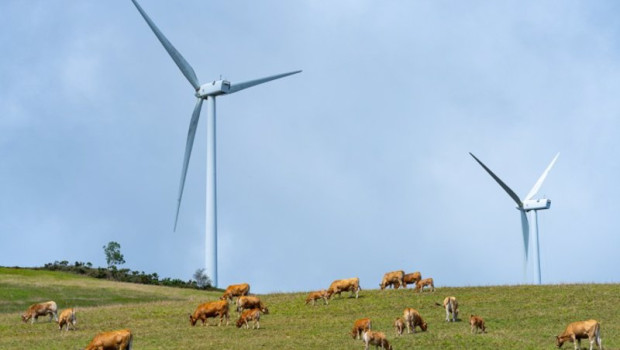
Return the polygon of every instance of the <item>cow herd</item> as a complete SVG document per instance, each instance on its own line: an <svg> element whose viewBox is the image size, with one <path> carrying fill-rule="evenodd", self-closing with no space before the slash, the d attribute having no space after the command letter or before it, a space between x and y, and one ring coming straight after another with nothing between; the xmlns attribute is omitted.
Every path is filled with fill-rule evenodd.
<svg viewBox="0 0 620 350"><path fill-rule="evenodd" d="M602 350L600 334L600 324L595 320L589 320L570 323L561 335L556 336L556 346L560 349L565 341L574 342L575 350L580 349L581 339L588 339L592 350L595 343ZM397 289L401 287L406 288L408 284L414 284L416 292L421 293L426 286L431 292L435 291L434 282L432 278L423 279L420 272L406 274L401 270L385 273L379 285L381 290L391 287ZM394 350L384 332L372 330L372 322L370 318L366 317L355 320L350 334L353 339L362 339L366 350L372 345L387 350ZM331 296L346 291L350 291L352 297L358 298L360 289L359 277L334 281L327 290L314 291L309 293L306 299L306 304L311 303L315 305L316 300L323 299L326 306ZM406 329L408 334L415 333L417 327L422 331L427 331L428 325L421 316L418 310L408 307L403 310L402 317L395 318L393 325L396 336L402 336ZM434 303L444 308L446 315L445 322L456 322L458 318L459 308L457 297L449 296L444 299L442 304ZM471 314L469 318L470 331L472 334L487 333L484 319L478 315Z"/></svg>
<svg viewBox="0 0 620 350"><path fill-rule="evenodd" d="M189 314L190 325L195 326L199 319L203 326L208 324L208 318L219 318L218 327L225 321L229 325L229 315L230 303L236 306L236 312L240 314L235 327L249 329L251 321L253 329L259 329L261 314L268 314L269 310L259 297L249 295L250 285L245 283L228 286L219 300L206 302L198 305L193 313ZM21 316L23 321L33 323L41 316L49 316L50 322L55 319L61 332L64 327L68 332L70 325L74 330L77 321L75 308L64 309L58 317L56 302L51 301L31 305ZM595 343L602 350L600 334L600 324L595 320L570 323L561 335L556 336L556 346L560 349L565 341L573 342L577 350L581 339L588 339L592 350ZM132 350L133 335L129 329L98 333L84 350ZM310 292L305 300L306 304L316 305L316 301L322 299L325 305L329 305L329 300L335 295L341 296L341 292L351 292L350 297L359 298L360 286L359 277L332 281L328 289ZM431 292L435 291L433 278L422 279L420 272L406 274L400 270L386 273L379 285L382 290L390 286L395 289L406 288L408 284L415 284L415 291L421 293L427 286ZM393 350L384 332L374 331L371 318L361 318L354 321L350 335L354 339L362 339L366 350L372 345L387 350ZM401 316L394 319L393 325L396 336L402 336L405 331L409 334L416 333L416 327L424 332L428 330L428 324L415 308L405 307ZM447 322L456 322L458 318L459 306L457 298L449 295L441 303L434 303L444 308ZM469 318L470 333L486 332L484 318L472 314Z"/></svg>

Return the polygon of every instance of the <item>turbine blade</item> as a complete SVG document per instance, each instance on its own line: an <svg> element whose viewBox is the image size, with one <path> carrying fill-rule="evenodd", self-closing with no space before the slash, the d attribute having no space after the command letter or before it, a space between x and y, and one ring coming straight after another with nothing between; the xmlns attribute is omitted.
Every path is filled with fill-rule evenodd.
<svg viewBox="0 0 620 350"><path fill-rule="evenodd" d="M517 204L519 208L522 208L523 206L522 202L512 189L511 189L498 177L486 166L477 158L470 152L469 154L486 170L489 174L508 194Z"/></svg>
<svg viewBox="0 0 620 350"><path fill-rule="evenodd" d="M521 214L521 221L522 225L523 237L525 256L526 264L528 260L529 242L529 224L527 216L527 214L524 210L520 210Z"/></svg>
<svg viewBox="0 0 620 350"><path fill-rule="evenodd" d="M193 145L202 104L202 99L198 97L192 116L189 127L184 158L179 189L177 209L175 218L174 231L176 231L181 201L189 162Z"/></svg>
<svg viewBox="0 0 620 350"><path fill-rule="evenodd" d="M558 152L549 165L545 170L538 180L530 191L525 198L525 200L529 200L533 198L533 196L537 193L550 170L556 161L559 155L559 153Z"/></svg>
<svg viewBox="0 0 620 350"><path fill-rule="evenodd" d="M183 74L194 88L196 90L200 89L200 84L196 75L193 69L187 61L183 57L168 40L144 11L141 7L136 0L132 0L133 3L152 30L164 47Z"/></svg>
<svg viewBox="0 0 620 350"><path fill-rule="evenodd" d="M271 76L240 83L232 85L231 86L228 93L233 93L250 87L268 82L277 79L302 72L300 69L296 71L290 72Z"/></svg>

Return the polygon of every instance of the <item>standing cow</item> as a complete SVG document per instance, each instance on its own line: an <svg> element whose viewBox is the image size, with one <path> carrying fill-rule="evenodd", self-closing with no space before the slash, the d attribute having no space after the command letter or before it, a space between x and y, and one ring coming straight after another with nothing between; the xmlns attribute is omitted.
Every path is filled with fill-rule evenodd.
<svg viewBox="0 0 620 350"><path fill-rule="evenodd" d="M22 317L23 322L28 322L26 321L31 320L31 324L41 316L49 315L50 317L49 321L55 320L58 321L57 304L53 301L47 301L49 302L39 303L31 305L21 317Z"/></svg>
<svg viewBox="0 0 620 350"><path fill-rule="evenodd" d="M561 335L556 336L556 347L561 348L564 342L568 341L573 342L576 350L581 348L580 343L581 339L587 338L590 343L590 350L593 350L593 345L596 341L599 350L602 350L602 347L600 335L600 324L596 320L590 319L592 320L574 322L569 324Z"/></svg>
<svg viewBox="0 0 620 350"><path fill-rule="evenodd" d="M341 297L341 292L347 291L351 291L351 298L354 294L357 300L359 292L361 289L359 282L359 278L355 277L355 278L344 279L340 280L336 280L332 282L327 291L327 298L330 300L333 294L337 294Z"/></svg>
<svg viewBox="0 0 620 350"><path fill-rule="evenodd" d="M70 330L69 329L70 324L75 331L75 325L77 321L75 313L75 308L69 308L71 309L66 309L62 311L60 315L58 320L59 330L62 331L63 326L67 325L66 326L66 331Z"/></svg>
<svg viewBox="0 0 620 350"><path fill-rule="evenodd" d="M386 273L385 273L380 285L381 290L384 290L386 287L393 286L394 289L398 289L401 284L406 289L406 285L403 280L405 275L403 270L398 270L400 271L394 271Z"/></svg>

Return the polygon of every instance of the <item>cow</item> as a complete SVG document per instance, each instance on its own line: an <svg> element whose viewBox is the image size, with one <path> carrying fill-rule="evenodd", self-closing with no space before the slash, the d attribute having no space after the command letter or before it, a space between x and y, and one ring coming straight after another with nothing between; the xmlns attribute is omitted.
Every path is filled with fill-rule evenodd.
<svg viewBox="0 0 620 350"><path fill-rule="evenodd" d="M414 286L417 282L417 281L421 280L421 273L418 271L415 272L407 274L404 275L403 280L405 286L405 288L407 284L414 284Z"/></svg>
<svg viewBox="0 0 620 350"><path fill-rule="evenodd" d="M398 271L394 271L386 273L385 273L381 282L380 285L381 290L384 290L386 287L393 286L393 288L398 289L401 284L405 289L406 287L406 283L405 285L403 281L404 275L404 271L400 270Z"/></svg>
<svg viewBox="0 0 620 350"><path fill-rule="evenodd" d="M471 333L474 333L474 329L476 333L477 334L479 329L480 329L482 333L486 333L485 323L483 319L479 316L475 315L471 314L473 315L470 315L469 324L470 322Z"/></svg>
<svg viewBox="0 0 620 350"><path fill-rule="evenodd" d="M259 308L264 314L268 314L269 312L268 308L264 304L259 297L253 296L241 296L236 300L237 308L237 312L241 312L245 309Z"/></svg>
<svg viewBox="0 0 620 350"><path fill-rule="evenodd" d="M446 314L446 322L451 322L449 321L455 322L457 321L458 313L458 303L455 297L453 296L449 296L451 297L446 297L443 301L443 307L445 308ZM436 305L441 306L441 304L437 303L436 304ZM449 316L452 315L452 317Z"/></svg>
<svg viewBox="0 0 620 350"><path fill-rule="evenodd" d="M326 290L322 290L320 291L314 291L309 293L306 299L305 305L306 303L306 305L310 302L312 302L313 307L316 303L316 300L320 299L324 299L324 304L327 305L328 303L327 295L327 291Z"/></svg>
<svg viewBox="0 0 620 350"><path fill-rule="evenodd" d="M355 321L351 332L351 335L353 339L361 339L364 332L371 329L371 320L368 318L362 318Z"/></svg>
<svg viewBox="0 0 620 350"><path fill-rule="evenodd" d="M359 278L355 277L355 278L336 280L332 282L327 291L327 298L330 299L333 294L337 294L341 297L341 292L346 291L351 291L351 298L355 293L355 298L358 299L358 294L361 289L359 285Z"/></svg>
<svg viewBox="0 0 620 350"><path fill-rule="evenodd" d="M580 343L581 339L588 338L590 345L590 350L594 349L592 345L596 342L598 349L602 349L600 334L600 324L596 320L590 319L592 320L574 322L569 324L561 335L556 336L556 347L561 348L564 342L569 341L574 343L575 349L581 348Z"/></svg>
<svg viewBox="0 0 620 350"><path fill-rule="evenodd" d="M204 303L199 305L196 309L193 314L189 314L189 319L192 326L195 326L196 322L200 319L203 325L208 325L207 318L219 316L220 320L218 326L221 326L223 318L226 317L226 326L229 322L229 306L227 300L220 300L218 301L213 301Z"/></svg>
<svg viewBox="0 0 620 350"><path fill-rule="evenodd" d="M404 331L405 327L405 324L402 318L398 317L399 318L396 318L393 324L397 335L400 336L401 336Z"/></svg>
<svg viewBox="0 0 620 350"><path fill-rule="evenodd" d="M125 329L123 330L118 330L114 331L104 332L97 334L84 350L132 350L133 335L129 329Z"/></svg>
<svg viewBox="0 0 620 350"><path fill-rule="evenodd" d="M71 309L66 309L62 311L59 317L58 322L59 330L62 331L63 326L66 326L66 331L70 330L69 329L70 324L75 331L75 325L77 321L75 313L75 308L69 308Z"/></svg>
<svg viewBox="0 0 620 350"><path fill-rule="evenodd" d="M435 290L434 283L432 278L427 278L425 279L419 280L416 284L415 290L419 292L422 292L425 286L429 286L431 291L434 292Z"/></svg>
<svg viewBox="0 0 620 350"><path fill-rule="evenodd" d="M412 308L405 308L403 312L403 316L407 329L407 333L415 333L416 329L414 328L419 327L423 331L427 331L427 324L422 318L418 311Z"/></svg>
<svg viewBox="0 0 620 350"><path fill-rule="evenodd" d="M253 330L254 328L258 329L260 328L259 319L260 321L261 309L259 308L254 308L252 309L244 310L242 314L240 316L236 323L236 327L239 328L244 324L246 325L246 329L249 329L249 325L248 322L250 321L254 321L253 326Z"/></svg>
<svg viewBox="0 0 620 350"><path fill-rule="evenodd" d="M393 349L387 340L383 332L377 332L370 330L363 333L363 340L365 343L365 350L369 350L369 345L375 345L375 349L380 347L386 350L391 350Z"/></svg>
<svg viewBox="0 0 620 350"><path fill-rule="evenodd" d="M53 319L58 322L57 305L54 301L49 301L47 302L39 303L31 305L21 317L23 322L28 322L26 321L31 320L32 325L36 319L40 316L50 315L50 323Z"/></svg>
<svg viewBox="0 0 620 350"><path fill-rule="evenodd" d="M250 285L247 283L241 283L243 284L229 285L227 288L224 293L220 298L222 300L228 300L232 301L234 296L235 297L244 296L249 294L250 289Z"/></svg>

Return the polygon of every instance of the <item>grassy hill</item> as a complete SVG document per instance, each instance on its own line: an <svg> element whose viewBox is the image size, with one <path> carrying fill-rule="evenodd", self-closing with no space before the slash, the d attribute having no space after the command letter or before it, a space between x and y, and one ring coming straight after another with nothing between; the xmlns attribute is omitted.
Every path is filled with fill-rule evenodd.
<svg viewBox="0 0 620 350"><path fill-rule="evenodd" d="M601 322L603 345L607 350L620 349L620 285L570 285L439 288L433 293L414 294L412 289L388 290L362 290L358 300L345 297L332 299L328 306L318 305L314 307L304 304L306 293L260 295L271 311L261 319L261 330L238 329L233 325L238 315L231 309L231 324L226 327L190 327L188 316L200 302L216 299L221 293L185 289L111 282L62 273L21 269L0 268L0 349L75 349L84 347L98 331L126 328L133 329L135 349L363 349L363 343L348 336L354 319L369 316L373 321L373 328L385 332L395 349L415 348L424 349L554 349L554 336L562 331L568 322L593 318ZM30 304L54 299L60 309L77 306L78 330L60 334L55 324L43 319L33 325L21 323L20 315ZM404 307L415 307L429 324L428 331L396 337L392 327L393 320L401 315ZM446 323L444 309L433 304L450 295L456 296L460 304L460 323ZM468 317L471 312L485 317L488 334L474 335L469 334ZM376 285L375 281L361 281L362 286ZM572 344L565 344L565 349L572 349Z"/></svg>

